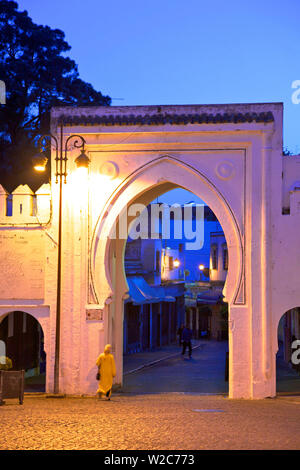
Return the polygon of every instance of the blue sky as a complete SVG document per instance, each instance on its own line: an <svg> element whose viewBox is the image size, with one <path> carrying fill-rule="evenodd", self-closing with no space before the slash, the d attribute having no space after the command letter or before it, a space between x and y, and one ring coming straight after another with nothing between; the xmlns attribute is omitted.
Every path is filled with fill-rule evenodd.
<svg viewBox="0 0 300 470"><path fill-rule="evenodd" d="M171 205L176 203L181 204L188 204L192 202L198 203L199 204L203 204L204 201L202 200L194 194L184 189L180 188L176 188L170 191L169 191L161 196L154 201L156 202L165 203Z"/></svg>
<svg viewBox="0 0 300 470"><path fill-rule="evenodd" d="M292 82L300 79L300 25L300 0L215 0L211 2L204 0L154 0L141 2L136 0L113 0L109 1L89 0L22 0L18 3L21 10L26 9L35 22L63 30L72 48L69 55L78 63L81 78L91 83L97 89L114 98L113 105L190 104L232 103L245 102L284 102L284 145L295 153L300 153L300 106L292 103Z"/></svg>

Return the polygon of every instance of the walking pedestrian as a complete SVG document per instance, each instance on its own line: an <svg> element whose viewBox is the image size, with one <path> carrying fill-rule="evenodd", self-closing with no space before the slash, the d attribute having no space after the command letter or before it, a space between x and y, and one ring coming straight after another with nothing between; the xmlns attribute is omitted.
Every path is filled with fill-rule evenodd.
<svg viewBox="0 0 300 470"><path fill-rule="evenodd" d="M111 345L107 344L104 349L104 352L100 354L96 362L100 374L99 385L97 392L97 397L101 399L104 395L108 401L110 400L112 388L113 380L116 374L116 369L114 357L111 353Z"/></svg>
<svg viewBox="0 0 300 470"><path fill-rule="evenodd" d="M185 325L181 324L177 331L177 333L179 345L180 347L182 344L182 332L184 328L184 326Z"/></svg>
<svg viewBox="0 0 300 470"><path fill-rule="evenodd" d="M192 332L189 327L184 327L183 331L182 332L182 345L183 343L182 355L184 356L187 347L188 347L189 353L189 358L191 358L192 352L191 337L192 339Z"/></svg>

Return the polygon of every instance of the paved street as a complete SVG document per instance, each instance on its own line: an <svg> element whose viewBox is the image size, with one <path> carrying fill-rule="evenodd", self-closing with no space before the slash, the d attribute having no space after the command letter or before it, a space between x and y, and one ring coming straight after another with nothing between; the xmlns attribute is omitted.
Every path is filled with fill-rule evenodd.
<svg viewBox="0 0 300 470"><path fill-rule="evenodd" d="M135 449L148 450L162 449L167 450L211 449L300 449L300 397L294 398L290 397L256 401L230 400L221 396L202 396L191 394L156 394L154 395L114 395L111 402L105 401L98 401L94 398L71 398L61 399L39 398L26 398L23 406L18 405L16 400L7 400L7 404L0 408L1 429L0 440L0 449L74 449L131 450Z"/></svg>
<svg viewBox="0 0 300 470"><path fill-rule="evenodd" d="M127 392L140 393L175 392L190 392L220 394L228 394L228 383L224 381L225 363L225 354L228 349L228 345L226 341L219 342L212 340L192 341L196 348L193 352L191 362L187 356L187 352L184 360L180 354L181 349L177 346L166 347L162 350L149 353L140 353L130 356L124 356L124 369L125 373L123 390ZM277 359L277 393L300 393L300 375L284 361L280 353ZM134 373L127 373L138 368L145 364L150 363L155 360L155 365L141 369ZM158 362L161 358L172 356L168 359Z"/></svg>
<svg viewBox="0 0 300 470"><path fill-rule="evenodd" d="M197 349L193 350L192 359L189 361L187 351L184 358L181 355L181 349L177 346L167 349L165 353L154 355L153 360L173 354L173 357L162 361L152 366L131 374L125 375L123 391L127 392L144 393L171 392L189 392L221 394L226 394L228 391L228 382L224 381L225 371L225 354L228 349L228 345L226 341L221 342L213 341L194 341L193 343ZM131 370L143 363L147 363L153 353L144 353L124 358L125 370Z"/></svg>
<svg viewBox="0 0 300 470"><path fill-rule="evenodd" d="M0 438L0 449L69 449L140 450L245 449L300 449L300 396L289 396L256 401L240 400L229 400L226 396L228 386L224 379L224 362L227 346L226 342L203 341L194 343L195 347L192 360L181 358L179 347L173 346L151 353L145 353L125 358L125 372L165 357L170 357L153 366L144 368L137 372L126 374L123 392L113 394L111 402L97 400L93 398L51 398L26 396L23 407L15 400L6 400L6 405L0 408L1 433ZM287 367L281 370L281 378L295 384L296 377L294 371Z"/></svg>
<svg viewBox="0 0 300 470"><path fill-rule="evenodd" d="M224 380L224 364L227 342L201 341L194 342L193 359L182 358L178 346L171 346L159 351L126 357L124 362L125 380L122 392L114 393L110 402L88 398L65 398L57 399L26 395L24 405L20 406L16 400L6 400L6 405L0 408L1 433L0 438L0 449L88 449L111 450L180 450L213 449L300 449L300 396L281 396L276 398L256 401L244 400L230 400L226 397L228 385ZM283 387L299 387L299 376L287 366L281 363L279 378ZM162 361L133 373L129 372L142 366L166 357Z"/></svg>

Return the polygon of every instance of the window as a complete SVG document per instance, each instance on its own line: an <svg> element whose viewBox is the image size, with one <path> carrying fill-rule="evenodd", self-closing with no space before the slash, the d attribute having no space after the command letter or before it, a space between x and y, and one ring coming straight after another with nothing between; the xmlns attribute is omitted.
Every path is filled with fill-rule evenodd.
<svg viewBox="0 0 300 470"><path fill-rule="evenodd" d="M212 245L211 248L211 265L213 270L217 270L218 268L218 252L217 245Z"/></svg>
<svg viewBox="0 0 300 470"><path fill-rule="evenodd" d="M170 256L169 259L169 270L173 270L174 268L173 259L174 258Z"/></svg>
<svg viewBox="0 0 300 470"><path fill-rule="evenodd" d="M227 245L225 244L223 244L223 270L228 270L228 252Z"/></svg>

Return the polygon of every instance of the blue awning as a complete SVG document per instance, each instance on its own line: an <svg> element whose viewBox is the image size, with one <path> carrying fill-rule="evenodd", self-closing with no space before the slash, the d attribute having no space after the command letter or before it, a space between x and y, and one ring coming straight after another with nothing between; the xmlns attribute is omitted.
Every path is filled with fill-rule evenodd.
<svg viewBox="0 0 300 470"><path fill-rule="evenodd" d="M164 287L160 286L150 286L145 280L142 276L128 276L127 281L129 289L129 297L125 302L131 302L135 305L147 304L151 303L166 302L175 302L176 300L175 296L166 295Z"/></svg>
<svg viewBox="0 0 300 470"><path fill-rule="evenodd" d="M173 295L168 295L167 292L168 289L166 287L160 286L151 286L151 288L156 295L157 296L161 298L161 301L168 302L175 302L176 300L175 296L174 296L174 292L172 292Z"/></svg>

